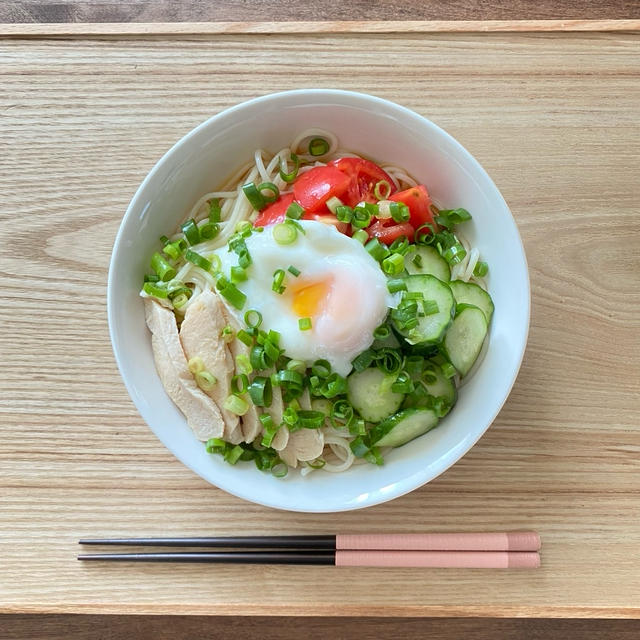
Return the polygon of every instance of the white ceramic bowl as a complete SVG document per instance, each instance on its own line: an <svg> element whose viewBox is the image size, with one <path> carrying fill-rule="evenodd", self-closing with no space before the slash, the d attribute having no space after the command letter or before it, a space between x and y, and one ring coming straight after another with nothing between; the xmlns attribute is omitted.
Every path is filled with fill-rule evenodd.
<svg viewBox="0 0 640 640"><path fill-rule="evenodd" d="M138 189L125 214L115 242L108 280L108 319L115 356L129 394L140 413L155 434L179 460L213 485L246 500L277 508L309 512L331 512L361 508L391 500L432 480L463 456L489 427L506 399L515 380L525 348L528 333L530 298L526 258L514 220L501 194L482 167L457 141L424 117L391 102L367 95L335 90L299 90L265 96L237 105L209 119L183 138L161 158ZM161 235L173 230L196 199L250 158L258 146L275 151L287 145L298 132L317 125L338 135L341 146L378 160L400 165L426 184L434 200L448 207L466 207L474 216L463 232L490 265L489 289L495 304L487 354L477 371L461 391L456 406L436 429L387 455L384 466L358 465L341 474L315 472L304 478L294 471L282 480L257 470L253 464L228 465L218 456L209 455L189 429L183 417L166 394L156 372L139 289L151 255Z"/></svg>

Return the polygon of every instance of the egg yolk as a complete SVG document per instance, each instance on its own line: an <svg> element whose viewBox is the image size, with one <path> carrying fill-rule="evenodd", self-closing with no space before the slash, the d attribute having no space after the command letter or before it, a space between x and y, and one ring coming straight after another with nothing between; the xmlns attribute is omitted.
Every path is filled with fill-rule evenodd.
<svg viewBox="0 0 640 640"><path fill-rule="evenodd" d="M321 311L328 297L331 287L331 282L324 280L306 284L304 282L293 291L292 308L296 315L301 318L308 317L314 317Z"/></svg>

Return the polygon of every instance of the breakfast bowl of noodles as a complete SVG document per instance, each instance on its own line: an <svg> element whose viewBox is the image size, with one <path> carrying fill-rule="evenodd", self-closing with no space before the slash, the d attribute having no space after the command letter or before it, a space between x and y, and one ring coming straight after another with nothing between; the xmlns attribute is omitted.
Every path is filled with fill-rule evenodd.
<svg viewBox="0 0 640 640"><path fill-rule="evenodd" d="M108 317L115 357L130 397L153 432L180 461L213 485L246 500L276 508L310 512L333 512L370 506L398 497L432 480L464 455L489 427L508 396L520 366L528 334L530 296L526 260L516 225L500 192L480 165L458 142L427 119L399 105L372 96L337 90L301 90L268 95L237 105L207 120L174 145L148 174L131 201L115 241L108 281Z"/></svg>

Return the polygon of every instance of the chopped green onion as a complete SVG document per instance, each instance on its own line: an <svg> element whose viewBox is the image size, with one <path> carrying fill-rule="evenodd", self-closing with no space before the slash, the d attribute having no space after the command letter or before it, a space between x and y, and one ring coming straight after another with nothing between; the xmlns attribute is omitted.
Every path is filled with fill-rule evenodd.
<svg viewBox="0 0 640 640"><path fill-rule="evenodd" d="M264 197L255 184L251 182L246 184L241 187L247 199L255 210L260 211L265 208L268 204Z"/></svg>
<svg viewBox="0 0 640 640"><path fill-rule="evenodd" d="M319 137L315 137L310 140L308 148L309 155L316 157L324 155L329 151L330 147L328 141L323 138Z"/></svg>
<svg viewBox="0 0 640 640"><path fill-rule="evenodd" d="M280 177L284 182L289 183L293 182L296 178L299 170L300 162L299 158L296 154L292 153L290 157L291 161L294 162L294 168L291 172L287 173L285 172L286 166L286 161L282 162L280 167L279 172Z"/></svg>
<svg viewBox="0 0 640 640"><path fill-rule="evenodd" d="M426 369L422 374L422 380L427 384L431 385L436 383L438 379L438 378L434 371L429 369Z"/></svg>
<svg viewBox="0 0 640 640"><path fill-rule="evenodd" d="M207 453L224 453L227 447L227 442L220 438L212 438L206 441L205 446Z"/></svg>
<svg viewBox="0 0 640 640"><path fill-rule="evenodd" d="M365 244L365 248L374 259L379 262L383 260L390 255L389 249L376 238L373 238Z"/></svg>
<svg viewBox="0 0 640 640"><path fill-rule="evenodd" d="M221 209L220 202L218 198L214 198L209 201L209 212L208 216L209 218L209 222L213 223L217 223L221 221Z"/></svg>
<svg viewBox="0 0 640 640"><path fill-rule="evenodd" d="M363 244L367 241L369 237L367 232L363 230L358 230L352 235L352 239L356 240L362 244Z"/></svg>
<svg viewBox="0 0 640 640"><path fill-rule="evenodd" d="M389 247L390 253L397 253L406 256L411 246L407 237L403 235L393 241Z"/></svg>
<svg viewBox="0 0 640 640"><path fill-rule="evenodd" d="M456 225L466 221L471 220L472 216L465 208L458 208L453 210L439 210L435 218L436 222L441 226L450 229Z"/></svg>
<svg viewBox="0 0 640 640"><path fill-rule="evenodd" d="M297 239L297 229L292 225L284 223L278 223L273 228L273 237L276 242L281 245L285 245L292 244Z"/></svg>
<svg viewBox="0 0 640 640"><path fill-rule="evenodd" d="M371 220L372 214L365 206L357 205L353 211L353 216L351 222L352 226L356 229L363 229L369 226Z"/></svg>
<svg viewBox="0 0 640 640"><path fill-rule="evenodd" d="M406 394L411 393L414 389L414 385L412 379L406 371L401 371L395 381L391 387L392 392Z"/></svg>
<svg viewBox="0 0 640 640"><path fill-rule="evenodd" d="M247 412L249 408L249 404L243 399L236 395L232 394L227 397L223 404L224 409L228 411L237 415L243 415Z"/></svg>
<svg viewBox="0 0 640 640"><path fill-rule="evenodd" d="M239 460L241 456L244 452L244 449L239 445L235 446L227 449L227 450L224 454L224 460L230 464L234 465Z"/></svg>
<svg viewBox="0 0 640 640"><path fill-rule="evenodd" d="M253 372L253 368L250 362L249 356L241 352L236 358L236 367L238 371L242 374L249 375Z"/></svg>
<svg viewBox="0 0 640 640"><path fill-rule="evenodd" d="M277 371L277 378L279 386L298 386L302 387L303 383L303 378L302 374L295 370L289 369L284 370Z"/></svg>
<svg viewBox="0 0 640 640"><path fill-rule="evenodd" d="M288 466L284 462L280 461L275 464L271 467L271 472L273 476L277 478L281 478L285 477L288 473Z"/></svg>
<svg viewBox="0 0 640 640"><path fill-rule="evenodd" d="M288 362L286 366L287 370L295 371L301 374L304 374L306 370L306 365L305 361L292 359Z"/></svg>
<svg viewBox="0 0 640 640"><path fill-rule="evenodd" d="M273 276L272 287L272 291L281 294L284 292L285 288L283 284L286 273L283 269L279 269L274 272Z"/></svg>
<svg viewBox="0 0 640 640"><path fill-rule="evenodd" d="M364 459L370 463L380 466L384 464L382 456L378 447L374 446L364 455Z"/></svg>
<svg viewBox="0 0 640 640"><path fill-rule="evenodd" d="M352 222L353 214L353 210L348 206L342 205L336 207L335 214L338 221L348 223Z"/></svg>
<svg viewBox="0 0 640 640"><path fill-rule="evenodd" d="M395 293L401 291L406 291L407 287L406 282L402 279L392 279L387 282L387 288L390 293Z"/></svg>
<svg viewBox="0 0 640 640"><path fill-rule="evenodd" d="M401 202L393 202L389 205L389 209L392 219L397 223L401 223L408 222L410 218L410 211L407 205Z"/></svg>
<svg viewBox="0 0 640 640"><path fill-rule="evenodd" d="M258 328L261 324L263 319L262 314L258 311L253 309L249 309L244 315L244 321L247 326L251 328Z"/></svg>
<svg viewBox="0 0 640 640"><path fill-rule="evenodd" d="M250 236L253 230L253 225L248 220L244 220L237 223L235 231L237 233L244 238L246 238ZM246 248L246 245L243 246Z"/></svg>
<svg viewBox="0 0 640 640"><path fill-rule="evenodd" d="M389 375L400 371L403 363L403 359L401 354L397 350L389 348L379 349L376 355L376 364L381 371Z"/></svg>
<svg viewBox="0 0 640 640"><path fill-rule="evenodd" d="M273 363L277 360L280 355L280 349L276 346L268 339L264 344L264 349L265 355L268 360Z"/></svg>
<svg viewBox="0 0 640 640"><path fill-rule="evenodd" d="M240 310L243 308L246 301L246 295L227 279L221 277L217 279L216 286L218 292L232 304L236 308Z"/></svg>
<svg viewBox="0 0 640 640"><path fill-rule="evenodd" d="M359 372L369 367L376 358L376 353L371 349L367 349L359 354L352 362L352 365L355 371Z"/></svg>
<svg viewBox="0 0 640 640"><path fill-rule="evenodd" d="M418 378L421 376L424 364L424 357L417 355L413 355L411 356L407 356L405 360L404 367L405 370L413 380L414 378Z"/></svg>
<svg viewBox="0 0 640 640"><path fill-rule="evenodd" d="M338 400L332 404L329 414L329 418L332 425L336 430L341 427L343 423L349 426L354 418L354 410L351 404L346 400Z"/></svg>
<svg viewBox="0 0 640 640"><path fill-rule="evenodd" d="M265 352L263 347L259 345L252 346L250 353L250 363L252 367L256 370L262 370L268 368L270 363L267 361Z"/></svg>
<svg viewBox="0 0 640 640"><path fill-rule="evenodd" d="M307 466L313 469L320 469L324 467L326 463L325 459L319 458L315 459L317 460L312 461L308 461L306 462Z"/></svg>
<svg viewBox="0 0 640 640"><path fill-rule="evenodd" d="M182 254L182 248L178 242L171 242L164 245L163 251L166 255L172 259L177 260Z"/></svg>
<svg viewBox="0 0 640 640"><path fill-rule="evenodd" d="M299 328L302 331L310 330L312 327L312 322L311 318L307 317L305 318L300 318L298 322Z"/></svg>
<svg viewBox="0 0 640 640"><path fill-rule="evenodd" d="M331 372L331 366L328 361L323 359L319 359L314 362L311 368L312 373L320 378L325 378L329 376Z"/></svg>
<svg viewBox="0 0 640 640"><path fill-rule="evenodd" d="M305 232L303 227L300 223L300 222L291 218L286 218L284 222L284 224L290 225L291 226L295 228L296 230L306 236L306 232Z"/></svg>
<svg viewBox="0 0 640 640"><path fill-rule="evenodd" d="M180 310L186 305L189 300L189 296L184 293L180 293L172 299L172 303L175 309Z"/></svg>
<svg viewBox="0 0 640 640"><path fill-rule="evenodd" d="M249 386L248 389L249 395L256 406L264 406L269 407L272 402L272 386L270 378L261 376L256 376Z"/></svg>
<svg viewBox="0 0 640 640"><path fill-rule="evenodd" d="M232 283L237 284L247 280L247 275L246 271L243 267L237 266L232 266L230 270L230 279Z"/></svg>
<svg viewBox="0 0 640 640"><path fill-rule="evenodd" d="M143 285L143 291L148 295L160 299L166 299L168 296L168 292L166 288L158 285L161 283L156 284L152 282L145 282Z"/></svg>
<svg viewBox="0 0 640 640"><path fill-rule="evenodd" d="M288 207L285 214L287 218L298 220L304 215L305 211L303 207L296 202L292 202Z"/></svg>
<svg viewBox="0 0 640 640"><path fill-rule="evenodd" d="M230 384L231 389L234 394L242 394L246 392L248 388L249 384L248 376L245 374L240 374L232 376Z"/></svg>
<svg viewBox="0 0 640 640"><path fill-rule="evenodd" d="M417 254L412 258L412 263L419 269L423 266L423 261L421 255Z"/></svg>
<svg viewBox="0 0 640 640"><path fill-rule="evenodd" d="M280 333L274 330L270 329L267 336L269 340L274 346L278 346L279 345L280 337L281 337Z"/></svg>
<svg viewBox="0 0 640 640"><path fill-rule="evenodd" d="M457 264L465 257L467 253L462 244L457 243L445 250L442 255L449 265Z"/></svg>
<svg viewBox="0 0 640 640"><path fill-rule="evenodd" d="M246 345L248 346L252 346L253 344L253 339L251 335L243 329L240 329L237 334L237 338Z"/></svg>
<svg viewBox="0 0 640 640"><path fill-rule="evenodd" d="M200 371L195 374L195 378L198 385L204 392L211 390L216 383L217 383L217 379L208 371Z"/></svg>
<svg viewBox="0 0 640 640"><path fill-rule="evenodd" d="M283 413L283 420L287 425L291 426L295 425L298 421L298 413L294 407L290 406L285 409Z"/></svg>
<svg viewBox="0 0 640 640"><path fill-rule="evenodd" d="M168 281L175 277L176 273L176 269L158 252L154 252L151 258L150 266L152 268L162 281Z"/></svg>
<svg viewBox="0 0 640 640"><path fill-rule="evenodd" d="M200 241L200 232L198 227L194 219L190 219L181 225L181 229L186 239L190 245L197 245Z"/></svg>
<svg viewBox="0 0 640 640"><path fill-rule="evenodd" d="M265 182L260 184L257 188L260 194L266 203L269 204L276 201L280 194L278 187L274 183L270 182ZM264 191L270 192L270 195L265 195Z"/></svg>
<svg viewBox="0 0 640 640"><path fill-rule="evenodd" d="M155 274L145 274L143 280L144 283L148 282L155 283L160 282L160 277Z"/></svg>
<svg viewBox="0 0 640 640"><path fill-rule="evenodd" d="M205 365L201 357L197 356L192 357L194 358L189 359L188 364L188 368L191 373L195 375L200 372L205 370Z"/></svg>
<svg viewBox="0 0 640 640"><path fill-rule="evenodd" d="M324 421L325 417L323 413L318 411L308 410L299 410L298 413L298 421L299 425L303 428L317 428L321 427Z"/></svg>
<svg viewBox="0 0 640 640"><path fill-rule="evenodd" d="M436 234L436 230L433 224L425 223L417 228L414 234L414 240L415 244L423 244L427 245L432 244L435 238Z"/></svg>
<svg viewBox="0 0 640 640"><path fill-rule="evenodd" d="M375 184L374 189L374 195L377 200L386 200L390 196L391 192L391 184L386 180L381 180Z"/></svg>
<svg viewBox="0 0 640 640"><path fill-rule="evenodd" d="M299 276L301 272L296 268L294 266L290 265L287 270L289 272L296 277L298 277Z"/></svg>
<svg viewBox="0 0 640 640"><path fill-rule="evenodd" d="M383 340L389 337L391 333L390 327L386 324L382 324L374 330L373 335L374 339Z"/></svg>
<svg viewBox="0 0 640 640"><path fill-rule="evenodd" d="M167 242L168 244L169 238L165 235L161 235L160 237L160 241L164 246Z"/></svg>
<svg viewBox="0 0 640 640"><path fill-rule="evenodd" d="M455 368L451 363L447 362L446 362L441 365L441 369L443 373L444 376L449 379L454 377L456 373L456 369Z"/></svg>
<svg viewBox="0 0 640 640"><path fill-rule="evenodd" d="M336 210L342 206L343 206L343 202L339 198L332 196L327 200L325 204L331 213L336 214Z"/></svg>
<svg viewBox="0 0 640 640"><path fill-rule="evenodd" d="M194 251L188 248L185 254L185 259L200 268L208 272L212 269L212 264L210 261Z"/></svg>
<svg viewBox="0 0 640 640"><path fill-rule="evenodd" d="M423 311L425 316L433 315L439 312L439 306L435 300L423 300L422 303Z"/></svg>
<svg viewBox="0 0 640 640"><path fill-rule="evenodd" d="M324 380L322 385L319 390L321 395L328 399L347 392L347 382L345 378L334 372L329 377Z"/></svg>
<svg viewBox="0 0 640 640"><path fill-rule="evenodd" d="M199 227L200 236L204 240L208 240L212 239L216 237L220 231L220 227L218 223L208 222Z"/></svg>
<svg viewBox="0 0 640 640"><path fill-rule="evenodd" d="M397 275L401 273L404 269L404 256L398 253L394 253L383 260L381 264L383 270L386 274L391 275Z"/></svg>
<svg viewBox="0 0 640 640"><path fill-rule="evenodd" d="M488 263L483 261L479 261L474 268L473 275L477 277L485 277L488 273L489 270Z"/></svg>
<svg viewBox="0 0 640 640"><path fill-rule="evenodd" d="M267 414L261 414L260 419L264 429L263 437L261 441L261 444L266 447L270 447L272 443L274 437L279 430L280 426L275 424L271 416Z"/></svg>

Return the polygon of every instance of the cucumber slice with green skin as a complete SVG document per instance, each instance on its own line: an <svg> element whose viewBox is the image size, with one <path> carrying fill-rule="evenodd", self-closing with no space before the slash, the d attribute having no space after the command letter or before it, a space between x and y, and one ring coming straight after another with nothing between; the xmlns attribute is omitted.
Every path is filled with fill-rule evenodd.
<svg viewBox="0 0 640 640"><path fill-rule="evenodd" d="M378 422L388 417L397 411L404 398L404 394L392 392L391 387L398 376L386 374L376 367L372 367L359 372L355 372L348 376L347 381L348 386L347 393L348 400L366 422Z"/></svg>
<svg viewBox="0 0 640 640"><path fill-rule="evenodd" d="M455 280L448 283L458 304L467 304L475 306L482 310L488 323L490 322L494 309L494 305L489 294L475 283L468 283L461 281Z"/></svg>
<svg viewBox="0 0 640 640"><path fill-rule="evenodd" d="M443 348L449 360L463 378L468 373L478 356L487 333L487 322L483 311L477 307L467 306L457 315L447 332L444 339Z"/></svg>
<svg viewBox="0 0 640 640"><path fill-rule="evenodd" d="M405 261L405 267L409 274L430 274L445 282L449 282L451 274L449 265L446 261L440 254L435 247L429 246L417 246L416 251L411 253L407 254Z"/></svg>
<svg viewBox="0 0 640 640"><path fill-rule="evenodd" d="M427 316L419 317L417 326L408 330L404 330L393 320L396 329L410 345L423 344L436 344L442 341L444 335L451 322L455 304L455 299L451 290L448 285L432 275L410 275L404 278L408 292L422 292L424 301L434 301L438 306L438 312Z"/></svg>
<svg viewBox="0 0 640 640"><path fill-rule="evenodd" d="M437 425L439 420L436 414L431 409L411 408L400 411L373 427L370 432L371 443L381 447L389 446L398 447L410 441L432 429Z"/></svg>

